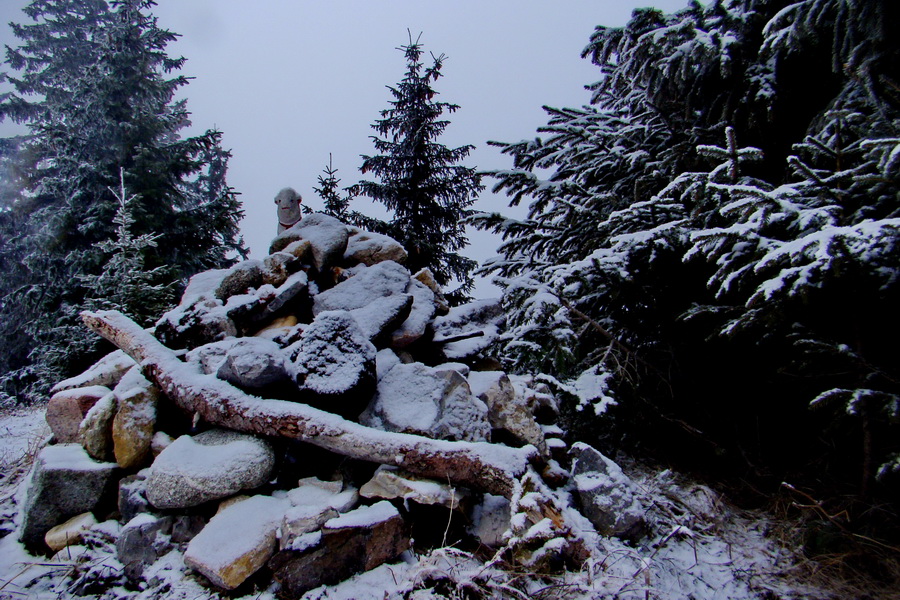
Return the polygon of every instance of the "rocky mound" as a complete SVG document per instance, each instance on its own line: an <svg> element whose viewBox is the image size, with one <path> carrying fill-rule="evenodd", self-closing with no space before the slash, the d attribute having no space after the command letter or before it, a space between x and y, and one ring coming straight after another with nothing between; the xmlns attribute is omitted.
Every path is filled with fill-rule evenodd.
<svg viewBox="0 0 900 600"><path fill-rule="evenodd" d="M274 578L285 598L397 559L414 541L418 550L455 541L499 549L537 570L585 560L584 531L594 528L602 535L636 536L643 522L633 485L614 463L589 446L577 444L569 455L559 427L538 422L555 420L557 404L546 384L504 373L485 352L503 331L502 311L495 300L449 308L429 270L411 273L402 265L407 254L395 240L351 228L325 215L313 214L274 239L269 256L192 277L179 306L163 316L152 331L143 330L117 312L85 314L87 325L120 347L80 376L58 383L46 410L54 441L39 454L29 485L18 536L34 553L68 552L98 528L113 536L122 575L134 586L146 586L145 569L176 550L184 564L217 588L229 590Z"/></svg>

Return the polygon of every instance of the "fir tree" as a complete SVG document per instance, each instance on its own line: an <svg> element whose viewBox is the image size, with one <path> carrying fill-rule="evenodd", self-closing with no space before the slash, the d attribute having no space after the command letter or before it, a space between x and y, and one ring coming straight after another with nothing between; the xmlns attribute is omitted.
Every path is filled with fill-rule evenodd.
<svg viewBox="0 0 900 600"><path fill-rule="evenodd" d="M318 176L318 187L312 188L324 203L324 213L334 217L348 224L356 224L359 218L358 214L348 208L354 197L352 188L340 188L340 180L337 176L337 170L333 167L331 154L329 152L329 163L323 168L323 175Z"/></svg>
<svg viewBox="0 0 900 600"><path fill-rule="evenodd" d="M174 97L188 79L172 74L183 66L184 58L170 58L164 50L176 35L159 27L149 11L155 4L150 0L119 0L109 5L104 0L35 0L24 10L34 23L13 27L23 45L7 50L7 63L17 72L6 76L14 89L0 101L0 117L26 124L29 130L19 148L17 165L23 176L23 189L10 209L15 221L15 235L3 253L21 264L14 278L3 275L0 284L0 320L6 321L15 310L17 332L3 341L2 363L6 392L30 398L38 397L50 382L92 361L90 354L66 353L74 335L86 337L75 310L91 295L82 278L101 274L105 258L99 244L114 238L117 204L107 188L117 187L121 168L128 188L138 197L132 205L134 235L161 233L164 238L144 255L148 268L169 265L171 281L182 281L199 270L230 264L234 252L244 252L235 227L241 214L233 192L222 187L227 154L218 147L220 134L211 131L199 137L181 138L179 132L189 124L185 101ZM21 357L22 338L27 340L28 358ZM14 355L4 350L11 345L21 348Z"/></svg>
<svg viewBox="0 0 900 600"><path fill-rule="evenodd" d="M457 253L467 244L463 219L471 213L470 207L483 187L476 170L457 164L469 155L473 147L469 145L449 149L436 141L450 123L440 116L457 111L458 105L436 101L431 84L440 77L445 56L433 56L429 67L422 62L422 46L410 38L410 44L401 47L407 61L407 71L402 81L389 89L394 99L373 126L381 137L372 136L379 155L363 157L362 173L372 172L380 181L363 181L355 188L359 193L385 205L393 214L387 232L405 246L409 254L406 265L413 271L429 267L440 285L447 285L454 279L460 286L446 296L450 302L458 303L466 299L473 285L472 274L476 262Z"/></svg>

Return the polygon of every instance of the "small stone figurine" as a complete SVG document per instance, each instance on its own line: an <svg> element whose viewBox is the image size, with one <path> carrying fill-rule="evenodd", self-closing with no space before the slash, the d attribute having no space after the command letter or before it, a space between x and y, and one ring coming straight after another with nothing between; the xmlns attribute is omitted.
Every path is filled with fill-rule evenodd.
<svg viewBox="0 0 900 600"><path fill-rule="evenodd" d="M301 220L302 216L301 210L302 196L293 189L288 187L281 190L275 197L274 201L278 208L277 210L279 223L277 233L280 233L288 229Z"/></svg>

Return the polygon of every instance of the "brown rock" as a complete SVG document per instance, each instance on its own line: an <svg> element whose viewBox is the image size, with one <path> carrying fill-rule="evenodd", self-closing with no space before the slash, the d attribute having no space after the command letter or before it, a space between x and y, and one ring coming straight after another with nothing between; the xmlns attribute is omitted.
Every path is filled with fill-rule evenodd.
<svg viewBox="0 0 900 600"><path fill-rule="evenodd" d="M409 548L410 541L406 526L396 509L389 502L383 501L371 506L354 510L327 522L323 528L319 543L306 549L283 551L275 555L269 563L277 581L281 584L280 595L285 598L297 598L307 591L319 586L335 584L359 572L370 570L396 557Z"/></svg>
<svg viewBox="0 0 900 600"><path fill-rule="evenodd" d="M111 392L108 387L95 385L86 387L65 390L54 394L49 401L46 411L46 420L55 438L58 443L71 443L77 441L79 426L89 411L99 399Z"/></svg>
<svg viewBox="0 0 900 600"><path fill-rule="evenodd" d="M50 529L45 535L45 542L52 551L56 552L70 545L76 544L82 540L82 533L97 524L97 521L91 512L85 512L70 519L65 522Z"/></svg>
<svg viewBox="0 0 900 600"><path fill-rule="evenodd" d="M118 401L118 410L112 422L112 436L114 455L117 463L123 468L130 468L141 464L150 454L151 446L156 420L156 407L159 396L159 389L140 374L139 368L133 368L122 380L115 390Z"/></svg>

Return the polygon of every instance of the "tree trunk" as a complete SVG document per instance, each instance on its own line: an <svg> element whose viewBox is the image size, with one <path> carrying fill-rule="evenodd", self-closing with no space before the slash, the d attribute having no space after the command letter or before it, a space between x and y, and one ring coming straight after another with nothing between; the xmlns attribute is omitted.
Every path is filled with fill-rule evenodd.
<svg viewBox="0 0 900 600"><path fill-rule="evenodd" d="M366 427L304 404L254 397L211 375L204 375L192 365L182 362L176 354L127 317L117 311L83 312L81 316L88 327L120 348L140 364L146 376L157 384L166 396L186 411L197 414L209 423L249 433L298 439L348 457L397 466L419 475L509 497L513 492L517 480L526 473L530 462L537 460L537 452L531 447L517 449L497 444L441 441L410 434L390 433Z"/></svg>

